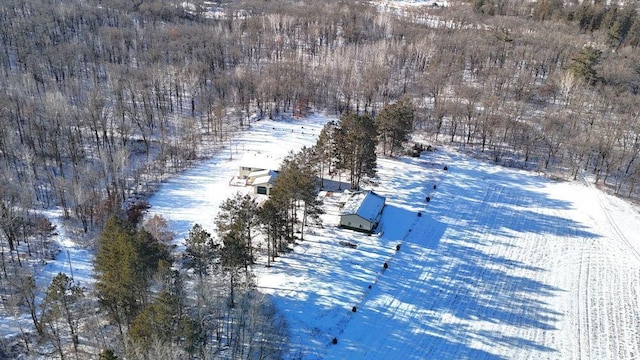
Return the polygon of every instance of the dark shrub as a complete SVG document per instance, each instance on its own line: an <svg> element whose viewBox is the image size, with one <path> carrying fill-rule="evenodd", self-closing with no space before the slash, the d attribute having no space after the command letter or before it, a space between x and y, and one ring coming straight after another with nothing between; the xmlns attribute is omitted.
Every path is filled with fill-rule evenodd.
<svg viewBox="0 0 640 360"><path fill-rule="evenodd" d="M430 197L426 197L425 200L426 202L430 202Z"/></svg>
<svg viewBox="0 0 640 360"><path fill-rule="evenodd" d="M356 313L355 312L357 311L357 307L355 306L352 307L352 312Z"/></svg>
<svg viewBox="0 0 640 360"><path fill-rule="evenodd" d="M446 166L444 166L443 170L446 171L448 170L448 167Z"/></svg>
<svg viewBox="0 0 640 360"><path fill-rule="evenodd" d="M399 245L396 245L396 251L399 251L401 247L401 244L397 244Z"/></svg>
<svg viewBox="0 0 640 360"><path fill-rule="evenodd" d="M332 344L337 344L338 342L337 338L335 336L332 341Z"/></svg>
<svg viewBox="0 0 640 360"><path fill-rule="evenodd" d="M135 226L140 223L145 213L150 207L149 203L144 200L139 200L127 207L126 212L127 219L131 225Z"/></svg>
<svg viewBox="0 0 640 360"><path fill-rule="evenodd" d="M388 268L388 264L386 261L383 265L383 268L386 269Z"/></svg>

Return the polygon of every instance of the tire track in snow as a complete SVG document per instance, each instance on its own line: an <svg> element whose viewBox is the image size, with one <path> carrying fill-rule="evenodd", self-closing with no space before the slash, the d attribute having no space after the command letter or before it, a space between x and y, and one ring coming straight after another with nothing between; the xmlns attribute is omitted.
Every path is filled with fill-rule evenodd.
<svg viewBox="0 0 640 360"><path fill-rule="evenodd" d="M584 359L590 356L591 352L591 342L590 319L591 310L590 309L589 278L590 274L591 260L590 252L587 252L586 256L587 258L585 267L585 249L583 246L581 254L580 266L578 284L578 334L578 349L579 359ZM586 332L586 336L582 333ZM582 343L586 341L586 345Z"/></svg>
<svg viewBox="0 0 640 360"><path fill-rule="evenodd" d="M603 195L600 190L596 189L595 186L582 175L581 176L583 181L591 191L596 199L598 204L601 209L619 241L623 243L626 247L630 249L637 260L640 262L640 252L633 245L622 231L613 217L606 207Z"/></svg>
<svg viewBox="0 0 640 360"><path fill-rule="evenodd" d="M637 322L637 311L633 310L638 298L633 285L637 280L636 272L622 270L621 265L635 270L640 262L640 253L622 230L608 208L609 201L604 194L582 175L581 180L591 192L602 214L601 222L610 227L609 243L593 242L583 244L579 276L578 291L580 298L578 302L579 339L578 358L637 358L638 339ZM621 262L623 254L630 254L624 257L632 262Z"/></svg>

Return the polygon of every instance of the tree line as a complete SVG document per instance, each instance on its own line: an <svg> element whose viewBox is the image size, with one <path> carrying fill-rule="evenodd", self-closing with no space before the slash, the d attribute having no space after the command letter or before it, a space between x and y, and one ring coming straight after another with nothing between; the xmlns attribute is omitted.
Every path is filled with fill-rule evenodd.
<svg viewBox="0 0 640 360"><path fill-rule="evenodd" d="M448 7L409 9L398 15L364 4L345 1L288 3L243 1L222 4L220 8L198 1L187 7L178 2L148 0L137 3L122 1L3 1L2 18L1 42L0 63L3 95L0 100L2 174L1 187L11 200L7 205L18 212L41 205L62 207L67 215L81 220L84 230L100 229L110 213L130 197L151 190L148 186L187 164L212 146L223 146L234 131L261 117L274 117L304 104L331 111L375 115L383 106L406 96L416 100L418 129L464 145L493 150L495 159L510 157L517 166L537 166L562 171L573 166L570 158L582 158L581 164L603 174L601 178L614 179L629 196L636 193L625 168L636 171L633 140L617 134L608 150L589 135L585 150L567 146L575 134L542 121L562 112L582 119L583 103L610 91L618 98L612 109L585 109L599 117L629 118L626 133L633 132L634 106L640 84L640 74L634 69L639 56L632 36L637 17L633 8L583 4L576 8L561 7L560 16L527 16L539 7L559 5L551 1L526 5L509 2L453 3ZM619 24L621 43L612 47L609 41L612 24ZM591 27L577 26L587 14L597 14L601 21L590 21ZM570 129L578 133L601 130L588 124ZM501 11L483 11L488 5Z"/></svg>

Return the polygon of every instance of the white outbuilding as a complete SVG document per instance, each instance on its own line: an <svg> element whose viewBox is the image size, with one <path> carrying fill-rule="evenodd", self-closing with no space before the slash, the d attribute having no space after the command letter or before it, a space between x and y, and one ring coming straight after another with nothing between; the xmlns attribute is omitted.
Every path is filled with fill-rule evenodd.
<svg viewBox="0 0 640 360"><path fill-rule="evenodd" d="M255 194L270 195L272 189L279 174L279 171L252 166L240 166L238 174L230 180L229 184L235 186L252 186Z"/></svg>
<svg viewBox="0 0 640 360"><path fill-rule="evenodd" d="M254 193L259 194L266 195L270 195L272 189L279 174L279 171L265 169L252 172L248 175L247 185L254 187Z"/></svg>
<svg viewBox="0 0 640 360"><path fill-rule="evenodd" d="M385 197L379 195L372 191L363 191L352 194L345 203L340 219L340 227L346 228L358 231L372 233L379 223L385 203Z"/></svg>

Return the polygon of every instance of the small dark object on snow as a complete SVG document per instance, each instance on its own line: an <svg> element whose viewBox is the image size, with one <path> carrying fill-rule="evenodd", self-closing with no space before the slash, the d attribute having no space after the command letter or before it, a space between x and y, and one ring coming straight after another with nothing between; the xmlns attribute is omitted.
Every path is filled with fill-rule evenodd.
<svg viewBox="0 0 640 360"><path fill-rule="evenodd" d="M388 268L388 263L385 262L383 265L383 268L386 269Z"/></svg>
<svg viewBox="0 0 640 360"><path fill-rule="evenodd" d="M370 285L369 284L368 289L371 289L372 287L372 285Z"/></svg>
<svg viewBox="0 0 640 360"><path fill-rule="evenodd" d="M337 338L334 337L332 341L332 344L337 344L338 342Z"/></svg>
<svg viewBox="0 0 640 360"><path fill-rule="evenodd" d="M424 150L424 146L425 145L416 143L411 146L411 147L407 152L407 154L413 157L420 157L421 152L425 151Z"/></svg>
<svg viewBox="0 0 640 360"><path fill-rule="evenodd" d="M430 202L430 197L426 197L425 200L426 202Z"/></svg>
<svg viewBox="0 0 640 360"><path fill-rule="evenodd" d="M446 166L444 166L443 170L446 171L448 170L448 167Z"/></svg>
<svg viewBox="0 0 640 360"><path fill-rule="evenodd" d="M437 185L434 184L433 187L434 191L437 187Z"/></svg>
<svg viewBox="0 0 640 360"><path fill-rule="evenodd" d="M422 216L422 213L420 212L418 212L417 216L420 217Z"/></svg>
<svg viewBox="0 0 640 360"><path fill-rule="evenodd" d="M340 241L339 244L346 247L353 248L353 249L357 248L357 244L352 243L347 241Z"/></svg>
<svg viewBox="0 0 640 360"><path fill-rule="evenodd" d="M355 312L357 311L357 307L355 306L352 307L352 312L356 313Z"/></svg>
<svg viewBox="0 0 640 360"><path fill-rule="evenodd" d="M396 246L396 251L399 251L401 247L401 245L399 244L397 245Z"/></svg>

